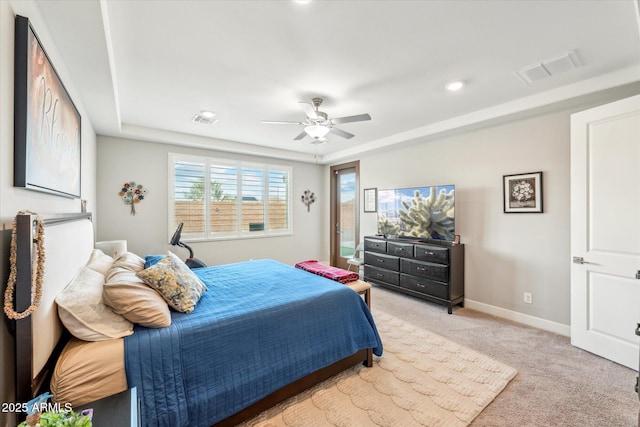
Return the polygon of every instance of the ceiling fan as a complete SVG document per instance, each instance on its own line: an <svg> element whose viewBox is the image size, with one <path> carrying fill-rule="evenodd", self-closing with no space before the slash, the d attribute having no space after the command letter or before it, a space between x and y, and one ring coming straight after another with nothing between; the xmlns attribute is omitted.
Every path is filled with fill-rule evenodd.
<svg viewBox="0 0 640 427"><path fill-rule="evenodd" d="M323 102L322 98L317 97L312 99L312 103L302 101L298 103L306 114L306 118L303 122L283 121L271 121L265 120L260 123L273 124L292 124L305 126L304 131L294 138L294 140L300 140L308 135L312 138L314 143L321 143L326 141L326 134L331 133L347 139L351 138L355 135L335 127L335 125L339 124L370 120L371 118L369 114L362 114L330 119L326 113L318 109Z"/></svg>

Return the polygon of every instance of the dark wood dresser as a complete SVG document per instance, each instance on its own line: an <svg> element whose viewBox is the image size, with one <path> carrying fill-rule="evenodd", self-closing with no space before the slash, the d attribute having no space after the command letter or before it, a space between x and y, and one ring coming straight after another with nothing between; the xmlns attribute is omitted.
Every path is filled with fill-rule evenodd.
<svg viewBox="0 0 640 427"><path fill-rule="evenodd" d="M379 285L433 302L447 306L450 315L454 305L464 306L464 245L441 240L419 239L386 238L382 236L367 236L364 241L364 280Z"/></svg>

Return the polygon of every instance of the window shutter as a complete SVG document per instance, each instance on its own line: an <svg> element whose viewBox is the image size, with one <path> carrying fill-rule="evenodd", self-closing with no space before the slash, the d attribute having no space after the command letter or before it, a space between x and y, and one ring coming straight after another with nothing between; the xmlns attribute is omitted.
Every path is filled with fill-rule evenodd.
<svg viewBox="0 0 640 427"><path fill-rule="evenodd" d="M174 221L173 228L176 228L180 221L184 223L182 234L199 234L204 236L206 228L205 219L205 215L206 209L204 197L205 188L204 184L205 170L206 165L202 163L176 160L174 163Z"/></svg>
<svg viewBox="0 0 640 427"><path fill-rule="evenodd" d="M291 167L249 163L240 161L224 160L176 154L170 154L170 183L173 187L173 195L170 230L174 230L180 222L184 222L183 237L194 239L252 237L287 234L291 232Z"/></svg>
<svg viewBox="0 0 640 427"><path fill-rule="evenodd" d="M268 211L269 225L268 229L272 231L281 230L287 230L289 222L288 219L289 194L288 171L280 170L270 170L268 175L269 177L268 185L269 191L269 204Z"/></svg>
<svg viewBox="0 0 640 427"><path fill-rule="evenodd" d="M234 233L238 230L238 210L237 206L238 192L238 170L236 166L230 165L212 165L210 174L211 188L211 209L210 213L211 217L211 231L212 235Z"/></svg>
<svg viewBox="0 0 640 427"><path fill-rule="evenodd" d="M255 231L264 231L265 216L264 203L265 185L264 172L264 168L242 167L242 200L241 204L242 208L242 232Z"/></svg>

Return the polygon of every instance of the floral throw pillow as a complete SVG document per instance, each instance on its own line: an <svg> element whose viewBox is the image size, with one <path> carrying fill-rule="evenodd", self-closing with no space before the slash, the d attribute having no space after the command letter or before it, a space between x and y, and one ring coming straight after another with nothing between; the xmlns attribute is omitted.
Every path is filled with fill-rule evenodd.
<svg viewBox="0 0 640 427"><path fill-rule="evenodd" d="M188 313L192 312L202 295L207 289L200 279L191 271L187 265L174 254L169 251L166 256L156 264L135 274L148 285L160 293L170 306L177 311Z"/></svg>

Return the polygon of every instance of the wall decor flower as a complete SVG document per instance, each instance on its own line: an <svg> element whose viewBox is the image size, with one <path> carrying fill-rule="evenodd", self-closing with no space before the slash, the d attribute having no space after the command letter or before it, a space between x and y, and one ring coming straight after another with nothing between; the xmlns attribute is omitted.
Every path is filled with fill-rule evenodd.
<svg viewBox="0 0 640 427"><path fill-rule="evenodd" d="M302 203L306 205L307 207L308 213L310 210L310 205L314 203L315 201L315 194L309 190L305 190L301 198Z"/></svg>
<svg viewBox="0 0 640 427"><path fill-rule="evenodd" d="M144 188L142 184L137 184L133 181L129 182L126 182L122 187L119 193L118 193L126 205L131 205L130 215L136 215L135 205L144 199L147 193L147 189Z"/></svg>

